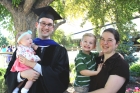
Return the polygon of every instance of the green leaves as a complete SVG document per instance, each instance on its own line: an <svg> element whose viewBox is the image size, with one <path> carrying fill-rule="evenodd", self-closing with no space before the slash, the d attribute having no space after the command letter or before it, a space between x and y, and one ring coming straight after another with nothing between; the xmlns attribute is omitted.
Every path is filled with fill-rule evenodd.
<svg viewBox="0 0 140 93"><path fill-rule="evenodd" d="M0 35L0 47L5 44L7 47L8 43L8 42L6 38L2 36L1 32Z"/></svg>
<svg viewBox="0 0 140 93"><path fill-rule="evenodd" d="M130 22L133 18L133 17L137 16L138 12L140 12L140 0L65 0L66 4L65 9L67 9L67 11L65 11L65 15L66 13L72 20L72 16L73 18L77 18L81 17L83 18L83 22L82 24L83 26L85 22L86 23L87 20L91 21L93 26L94 26L95 30L93 32L96 34L94 35L99 35L102 29L102 26L106 24L107 23L116 23L118 24L114 25L114 28L117 28L122 36L125 35L124 30L128 33L131 31L127 30L128 29L133 29L134 27L134 25L130 27L132 28L129 27L130 24L131 26L132 22ZM124 37L120 39L123 40L129 37ZM128 25L128 28L127 27Z"/></svg>
<svg viewBox="0 0 140 93"><path fill-rule="evenodd" d="M12 0L12 4L16 7L18 7L18 6L22 0Z"/></svg>
<svg viewBox="0 0 140 93"><path fill-rule="evenodd" d="M0 4L0 23L1 27L9 31L14 31L13 25L14 23L13 24L13 19L11 14L4 6Z"/></svg>
<svg viewBox="0 0 140 93"><path fill-rule="evenodd" d="M4 73L5 75L6 69L4 69L0 68L0 88L1 86L0 91L2 93L7 93L7 86L5 84Z"/></svg>
<svg viewBox="0 0 140 93"><path fill-rule="evenodd" d="M132 75L134 76L140 76L140 63L136 63L130 66L130 71L131 71L136 74Z"/></svg>

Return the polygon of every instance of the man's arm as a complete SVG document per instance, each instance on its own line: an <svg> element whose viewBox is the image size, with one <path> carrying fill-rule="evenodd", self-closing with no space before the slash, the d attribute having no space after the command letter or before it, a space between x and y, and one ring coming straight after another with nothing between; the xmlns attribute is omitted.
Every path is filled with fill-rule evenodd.
<svg viewBox="0 0 140 93"><path fill-rule="evenodd" d="M19 62L21 62L23 64L32 68L34 68L37 63L33 61L27 60L24 56L20 55L18 56L19 58Z"/></svg>
<svg viewBox="0 0 140 93"><path fill-rule="evenodd" d="M35 81L39 77L40 74L42 74L42 71L41 71L41 65L36 62L28 60L24 56L21 55L19 55L19 60L23 64L32 68L34 68L30 70L23 71L20 73L21 75L20 76L24 78L27 78L28 80L34 80ZM32 73L32 75L29 74ZM30 72L30 73L27 72ZM35 69L33 70L33 69ZM37 72L36 71L37 71ZM31 77L32 76L32 77Z"/></svg>
<svg viewBox="0 0 140 93"><path fill-rule="evenodd" d="M19 55L19 61L23 64L32 68L36 71L40 73L42 75L41 65L36 62L28 60L23 56L21 55Z"/></svg>
<svg viewBox="0 0 140 93"><path fill-rule="evenodd" d="M40 74L34 70L33 69L29 69L21 72L20 71L21 77L26 78L29 80L34 81L36 81L38 78Z"/></svg>

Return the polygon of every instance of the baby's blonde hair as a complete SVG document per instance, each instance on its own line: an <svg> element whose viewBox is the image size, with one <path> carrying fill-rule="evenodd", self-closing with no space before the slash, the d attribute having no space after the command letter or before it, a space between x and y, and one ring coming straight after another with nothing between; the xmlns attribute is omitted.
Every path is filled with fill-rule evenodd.
<svg viewBox="0 0 140 93"><path fill-rule="evenodd" d="M18 44L19 42L25 35L30 34L31 36L32 32L33 31L29 30L25 32L21 32L17 34L17 38L18 37L16 41L17 41Z"/></svg>

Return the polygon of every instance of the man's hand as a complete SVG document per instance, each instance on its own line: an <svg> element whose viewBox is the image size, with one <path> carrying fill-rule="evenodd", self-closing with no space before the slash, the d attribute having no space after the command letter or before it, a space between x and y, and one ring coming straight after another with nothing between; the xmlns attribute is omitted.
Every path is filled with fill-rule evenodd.
<svg viewBox="0 0 140 93"><path fill-rule="evenodd" d="M32 69L28 69L30 70L27 70L20 72L21 77L26 78L29 80L34 81L35 81L39 78L40 74Z"/></svg>
<svg viewBox="0 0 140 93"><path fill-rule="evenodd" d="M19 58L19 62L23 64L26 64L26 61L28 61L24 56L20 55L17 57Z"/></svg>
<svg viewBox="0 0 140 93"><path fill-rule="evenodd" d="M28 60L24 57L24 56L20 55L17 57L19 58L19 62L23 64L32 68L34 68L34 67L36 64L36 62Z"/></svg>

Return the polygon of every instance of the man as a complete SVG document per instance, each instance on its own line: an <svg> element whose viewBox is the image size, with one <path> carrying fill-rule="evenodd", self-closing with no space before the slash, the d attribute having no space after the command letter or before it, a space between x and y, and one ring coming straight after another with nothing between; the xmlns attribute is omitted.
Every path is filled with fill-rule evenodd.
<svg viewBox="0 0 140 93"><path fill-rule="evenodd" d="M26 79L34 81L34 82L32 86L29 90L28 93L62 93L68 88L69 82L69 64L67 50L63 47L58 44L54 41L50 39L50 35L53 33L54 27L54 20L57 20L62 18L60 16L52 7L49 6L45 7L33 10L35 14L39 15L38 22L36 22L36 25L38 37L33 40L34 42L34 44L38 45L38 47L36 51L36 53L41 59L41 61L37 62L30 61L24 58L23 56L19 56L20 62L32 68L33 69L23 71L21 72L10 72L10 70L16 58L16 52L13 53L12 59L8 67L4 77L5 77L5 80L8 87L8 93L12 93L12 92L20 82ZM18 89L20 90L22 87ZM21 85L24 86L24 85L25 84Z"/></svg>

